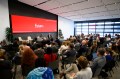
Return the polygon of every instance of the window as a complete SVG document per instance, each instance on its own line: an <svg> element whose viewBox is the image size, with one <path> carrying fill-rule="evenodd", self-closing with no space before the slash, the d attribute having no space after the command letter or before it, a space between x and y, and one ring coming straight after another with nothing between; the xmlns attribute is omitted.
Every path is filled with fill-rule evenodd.
<svg viewBox="0 0 120 79"><path fill-rule="evenodd" d="M97 22L96 25L104 25L104 22Z"/></svg>
<svg viewBox="0 0 120 79"><path fill-rule="evenodd" d="M79 34L84 33L85 35L93 33L91 34L100 34L101 37L105 36L105 34L111 34L111 36L112 36L119 33L120 35L120 20L119 19L113 20L112 19L108 21L105 20L101 21L97 21L83 22L77 23L79 22L75 23L76 29L75 31L77 31L74 33Z"/></svg>

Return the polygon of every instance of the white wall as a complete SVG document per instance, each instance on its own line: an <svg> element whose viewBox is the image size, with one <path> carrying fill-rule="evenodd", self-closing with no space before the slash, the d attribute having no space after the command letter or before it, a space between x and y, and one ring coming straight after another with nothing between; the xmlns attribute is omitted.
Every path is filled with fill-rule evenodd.
<svg viewBox="0 0 120 79"><path fill-rule="evenodd" d="M1 42L4 38L5 40L5 31L6 27L10 27L9 21L9 17L8 4L8 0L0 0L0 40Z"/></svg>
<svg viewBox="0 0 120 79"><path fill-rule="evenodd" d="M74 35L74 21L70 20L64 18L59 16L58 19L58 30L61 29L62 31L62 33L64 37L64 39L66 39L70 37L70 35Z"/></svg>

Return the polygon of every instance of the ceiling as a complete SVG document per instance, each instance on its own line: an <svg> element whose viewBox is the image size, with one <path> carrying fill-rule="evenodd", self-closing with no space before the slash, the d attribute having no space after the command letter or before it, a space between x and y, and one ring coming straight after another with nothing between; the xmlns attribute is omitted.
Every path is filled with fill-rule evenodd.
<svg viewBox="0 0 120 79"><path fill-rule="evenodd" d="M120 0L17 0L19 1L29 5L33 6L37 8L42 9L44 10L60 16L74 21L79 21L92 20L103 19L116 18L120 18Z"/></svg>

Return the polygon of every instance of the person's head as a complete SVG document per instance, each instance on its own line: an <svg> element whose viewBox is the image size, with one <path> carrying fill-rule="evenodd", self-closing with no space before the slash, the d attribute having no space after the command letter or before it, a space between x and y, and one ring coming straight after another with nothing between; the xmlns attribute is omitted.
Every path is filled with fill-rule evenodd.
<svg viewBox="0 0 120 79"><path fill-rule="evenodd" d="M46 52L48 54L52 54L52 52L53 52L51 47L47 47Z"/></svg>
<svg viewBox="0 0 120 79"><path fill-rule="evenodd" d="M78 63L82 69L85 69L88 65L89 62L88 61L86 57L82 56L81 55L78 59Z"/></svg>
<svg viewBox="0 0 120 79"><path fill-rule="evenodd" d="M74 49L74 44L72 43L70 43L69 46L70 49Z"/></svg>
<svg viewBox="0 0 120 79"><path fill-rule="evenodd" d="M35 67L37 68L38 67L46 67L46 64L44 58L38 58L35 63Z"/></svg>
<svg viewBox="0 0 120 79"><path fill-rule="evenodd" d="M105 50L104 48L99 48L97 51L97 56L104 56Z"/></svg>
<svg viewBox="0 0 120 79"><path fill-rule="evenodd" d="M67 42L66 41L62 41L64 42L61 44L66 46L67 44Z"/></svg>
<svg viewBox="0 0 120 79"><path fill-rule="evenodd" d="M22 43L23 45L27 45L27 41L25 40L23 40Z"/></svg>
<svg viewBox="0 0 120 79"><path fill-rule="evenodd" d="M5 50L4 49L0 49L0 59L4 59L5 57Z"/></svg>
<svg viewBox="0 0 120 79"><path fill-rule="evenodd" d="M110 49L109 48L105 48L105 53L108 54L109 54Z"/></svg>
<svg viewBox="0 0 120 79"><path fill-rule="evenodd" d="M86 45L86 40L83 40L82 43L82 45Z"/></svg>

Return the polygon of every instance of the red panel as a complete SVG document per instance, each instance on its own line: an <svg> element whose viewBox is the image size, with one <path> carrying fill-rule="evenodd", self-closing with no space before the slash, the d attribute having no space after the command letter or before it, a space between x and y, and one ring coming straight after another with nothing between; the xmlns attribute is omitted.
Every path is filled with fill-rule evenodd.
<svg viewBox="0 0 120 79"><path fill-rule="evenodd" d="M19 33L34 32L57 32L57 21L55 20L46 19L40 18L31 17L21 16L15 15L11 15L12 27L13 33Z"/></svg>

